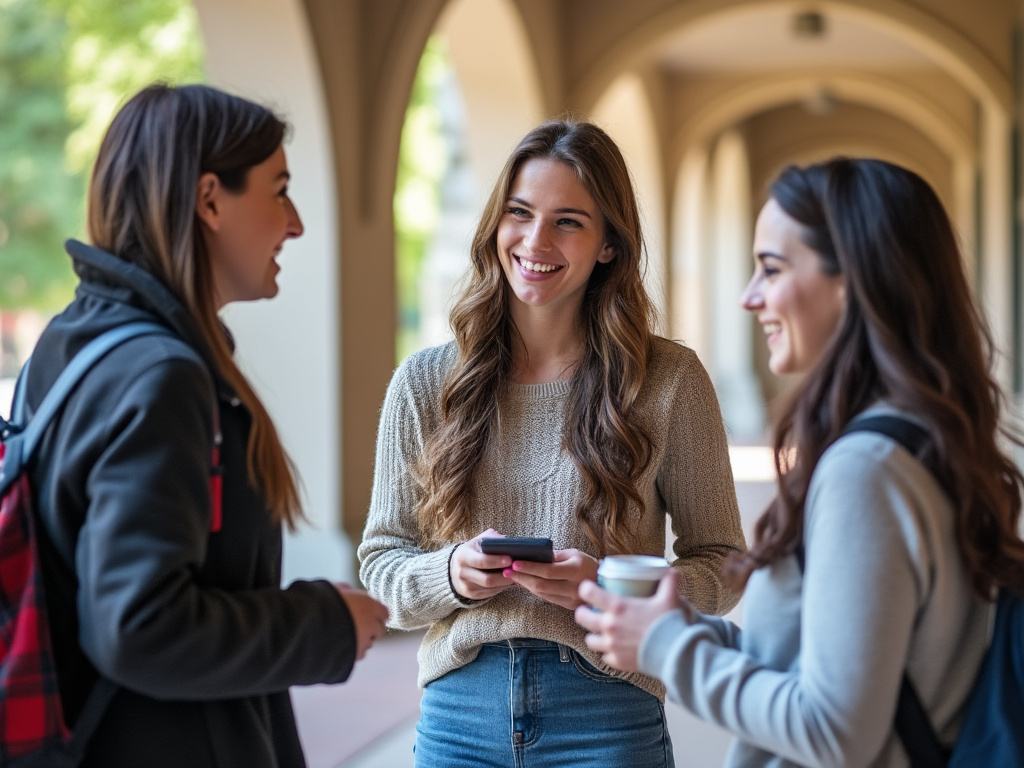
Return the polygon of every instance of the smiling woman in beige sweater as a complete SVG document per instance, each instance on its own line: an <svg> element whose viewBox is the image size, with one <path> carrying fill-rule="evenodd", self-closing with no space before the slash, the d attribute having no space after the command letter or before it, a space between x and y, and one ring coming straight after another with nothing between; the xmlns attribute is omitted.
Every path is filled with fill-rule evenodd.
<svg viewBox="0 0 1024 768"><path fill-rule="evenodd" d="M509 158L487 203L472 248L472 272L451 316L455 342L412 355L395 373L382 410L371 508L360 553L362 581L389 609L394 627L429 629L419 655L423 695L416 747L417 767L487 765L665 767L674 765L661 702L664 688L650 676L612 671L585 647L583 631L572 621L580 581L595 577L599 558L610 553L664 554L667 515L676 536L674 564L684 581L683 594L710 613L726 612L739 599L718 578L724 558L744 547L720 410L708 376L692 351L652 334L650 304L641 280L642 238L636 200L622 155L607 135L593 124L552 120L528 134ZM479 542L484 535L551 537L555 546L554 562L546 565L482 553Z"/></svg>

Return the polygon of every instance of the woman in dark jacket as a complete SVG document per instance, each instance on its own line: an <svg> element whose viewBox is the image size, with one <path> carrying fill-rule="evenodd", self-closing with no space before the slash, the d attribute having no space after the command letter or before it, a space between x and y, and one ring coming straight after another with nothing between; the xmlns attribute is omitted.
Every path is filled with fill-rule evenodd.
<svg viewBox="0 0 1024 768"><path fill-rule="evenodd" d="M63 368L84 345L108 329L141 319L165 326L173 335L137 337L114 349L88 373L46 436L31 477L42 522L41 551L65 719L73 727L96 680L111 680L118 687L89 743L85 765L106 767L303 766L288 686L342 681L383 628L387 609L357 589L324 581L302 581L280 588L281 524L293 527L301 518L295 476L268 413L232 358L232 342L217 313L228 302L270 298L276 294L277 256L286 240L302 234L302 223L287 193L288 173L282 142L287 125L264 107L204 86L152 86L137 94L116 116L102 144L88 190L88 232L92 247L72 241L67 245L81 282L72 303L50 324L39 341L25 385L29 416ZM213 471L215 447L219 446L221 468Z"/></svg>

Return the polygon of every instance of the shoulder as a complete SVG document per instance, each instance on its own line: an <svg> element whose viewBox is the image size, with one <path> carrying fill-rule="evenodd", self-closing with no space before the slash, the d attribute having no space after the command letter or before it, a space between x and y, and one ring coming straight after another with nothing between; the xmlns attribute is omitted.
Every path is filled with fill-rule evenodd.
<svg viewBox="0 0 1024 768"><path fill-rule="evenodd" d="M717 403L710 377L695 352L690 348L678 342L655 336L652 345L652 352L648 367L645 385L649 397L658 402L664 401L673 402L690 407L697 406L710 399Z"/></svg>
<svg viewBox="0 0 1024 768"><path fill-rule="evenodd" d="M707 379L707 374L695 351L679 342L655 336L652 339L651 355L648 370L648 378L655 382L683 384L698 379Z"/></svg>
<svg viewBox="0 0 1024 768"><path fill-rule="evenodd" d="M86 371L72 398L109 403L116 407L132 402L149 401L156 407L179 401L197 391L204 396L213 397L213 381L206 364L200 354L179 337L169 331L133 337L121 342L109 350ZM29 402L37 403L72 359L92 341L100 338L103 334L81 336L59 327L51 327L43 334L32 356L27 387Z"/></svg>
<svg viewBox="0 0 1024 768"><path fill-rule="evenodd" d="M417 402L432 401L439 397L445 377L457 360L458 350L454 341L444 344L420 350L410 355L401 362L393 373L388 389L386 401L396 398L411 399Z"/></svg>
<svg viewBox="0 0 1024 768"><path fill-rule="evenodd" d="M446 373L454 364L457 358L458 350L456 343L453 341L443 344L422 349L409 355L399 364L394 376L403 376L409 378L429 378L438 373Z"/></svg>
<svg viewBox="0 0 1024 768"><path fill-rule="evenodd" d="M915 551L926 537L953 520L951 502L931 472L895 440L879 433L863 431L843 436L826 449L814 470L808 490L807 505L808 530L822 524L829 528L838 523L849 534L841 518L857 521L875 533L886 531L907 541Z"/></svg>
<svg viewBox="0 0 1024 768"><path fill-rule="evenodd" d="M926 467L893 438L879 432L864 430L843 435L824 451L814 471L811 483L850 484L867 488L882 487L896 483L909 490L918 489L923 492L939 489L938 483ZM915 422L913 415L885 407L874 407L864 415L888 414Z"/></svg>

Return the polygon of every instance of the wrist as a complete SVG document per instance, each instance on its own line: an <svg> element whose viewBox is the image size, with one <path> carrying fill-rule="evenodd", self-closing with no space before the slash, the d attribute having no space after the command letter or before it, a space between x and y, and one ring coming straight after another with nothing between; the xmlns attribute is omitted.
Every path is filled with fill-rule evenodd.
<svg viewBox="0 0 1024 768"><path fill-rule="evenodd" d="M466 597L459 593L454 584L452 573L452 559L459 546L454 546L449 554L447 568L448 582L451 592L458 601L464 605L472 605L481 601Z"/></svg>

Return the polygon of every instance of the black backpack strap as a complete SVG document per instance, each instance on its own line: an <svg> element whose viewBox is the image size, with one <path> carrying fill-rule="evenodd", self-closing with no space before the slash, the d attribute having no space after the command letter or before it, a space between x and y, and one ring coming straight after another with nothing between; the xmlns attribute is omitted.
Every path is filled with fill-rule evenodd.
<svg viewBox="0 0 1024 768"><path fill-rule="evenodd" d="M943 747L908 675L904 672L898 697L894 728L902 743L910 761L911 768L942 768L947 765L950 751ZM929 433L925 428L907 419L891 415L880 415L853 420L842 430L841 437L856 432L874 432L882 434L897 442L913 456L919 459L922 450L929 440ZM805 551L801 542L795 553L801 572L805 569Z"/></svg>
<svg viewBox="0 0 1024 768"><path fill-rule="evenodd" d="M841 436L864 431L880 433L894 440L907 450L916 459L929 439L929 433L925 428L912 421L897 416L887 415L880 415L853 420L842 430Z"/></svg>

